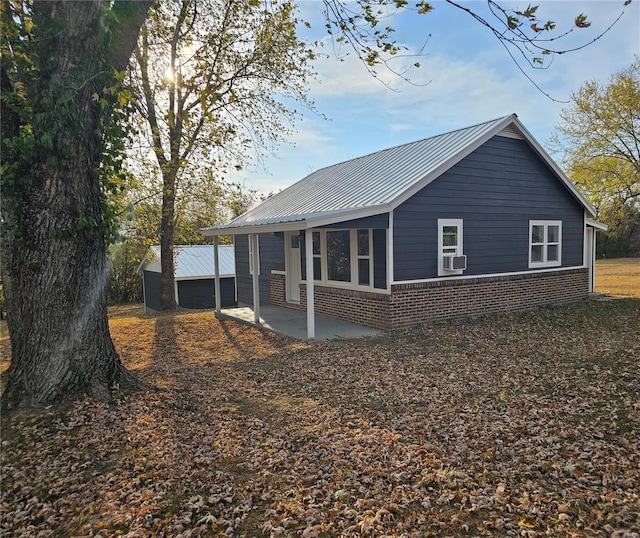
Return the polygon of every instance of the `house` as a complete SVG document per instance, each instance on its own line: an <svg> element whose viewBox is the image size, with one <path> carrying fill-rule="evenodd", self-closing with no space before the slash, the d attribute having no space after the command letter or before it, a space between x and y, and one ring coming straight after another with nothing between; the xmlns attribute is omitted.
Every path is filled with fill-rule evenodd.
<svg viewBox="0 0 640 538"><path fill-rule="evenodd" d="M237 301L252 305L258 322L261 303L307 310L307 337L314 338L315 312L384 330L466 315L529 309L538 305L567 303L584 299L593 290L594 274L595 230L606 228L593 220L595 211L514 114L476 125L383 150L318 170L227 224L201 230L207 236L233 235L235 240Z"/></svg>
<svg viewBox="0 0 640 538"><path fill-rule="evenodd" d="M174 279L176 302L180 307L194 309L213 308L215 304L214 246L210 245L196 245L192 246L174 246ZM142 271L143 277L143 289L145 312L152 312L161 310L161 279L160 246L152 246L138 268L138 272ZM219 273L221 305L226 306L236 305L235 280L235 258L233 245L218 246L219 266Z"/></svg>

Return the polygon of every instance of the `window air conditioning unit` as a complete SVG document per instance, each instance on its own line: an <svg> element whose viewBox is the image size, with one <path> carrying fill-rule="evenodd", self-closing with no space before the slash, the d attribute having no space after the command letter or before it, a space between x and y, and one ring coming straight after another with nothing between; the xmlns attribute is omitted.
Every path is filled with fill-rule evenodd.
<svg viewBox="0 0 640 538"><path fill-rule="evenodd" d="M459 256L453 255L443 255L443 269L449 271L466 270L466 255Z"/></svg>

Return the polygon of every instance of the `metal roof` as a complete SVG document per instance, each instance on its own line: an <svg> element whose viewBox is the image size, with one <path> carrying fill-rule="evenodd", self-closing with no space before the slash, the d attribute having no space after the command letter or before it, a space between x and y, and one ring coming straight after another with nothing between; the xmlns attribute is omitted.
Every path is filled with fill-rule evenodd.
<svg viewBox="0 0 640 538"><path fill-rule="evenodd" d="M417 192L496 134L525 139L556 173L588 211L593 210L559 168L514 115L504 117L417 141L382 150L320 169L266 200L256 207L227 224L201 230L204 235L220 235L224 233L237 233L239 228L260 227L306 222L302 228L386 212L393 209Z"/></svg>
<svg viewBox="0 0 640 538"><path fill-rule="evenodd" d="M174 247L175 279L186 279L193 278L214 277L214 245L195 245L189 246L181 245ZM219 268L221 277L235 276L235 257L233 245L219 245ZM153 246L150 248L153 258L160 260L160 246Z"/></svg>

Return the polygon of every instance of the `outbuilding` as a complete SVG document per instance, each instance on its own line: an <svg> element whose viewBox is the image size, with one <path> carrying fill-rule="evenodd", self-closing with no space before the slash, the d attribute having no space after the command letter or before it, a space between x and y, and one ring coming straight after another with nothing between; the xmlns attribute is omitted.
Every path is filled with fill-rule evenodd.
<svg viewBox="0 0 640 538"><path fill-rule="evenodd" d="M181 308L198 309L215 308L214 249L213 245L194 245L190 246L174 246L175 269L174 280L176 302ZM161 310L161 269L160 246L152 246L137 270L143 274L143 288L145 312L153 312ZM226 306L233 306L237 304L235 282L235 258L233 245L223 245L219 247L219 258L221 305Z"/></svg>

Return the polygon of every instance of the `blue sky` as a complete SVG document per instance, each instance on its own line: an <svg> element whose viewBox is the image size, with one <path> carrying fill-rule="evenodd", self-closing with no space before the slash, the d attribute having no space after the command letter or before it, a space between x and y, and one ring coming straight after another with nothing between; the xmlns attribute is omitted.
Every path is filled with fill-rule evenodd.
<svg viewBox="0 0 640 538"><path fill-rule="evenodd" d="M515 113L534 136L545 146L565 104L552 101L539 92L520 72L506 52L491 33L467 14L441 1L435 0L435 11L426 15L404 12L397 14L389 21L396 30L395 38L412 52L418 51L430 33L423 57L397 61L420 62L420 69L412 71L411 78L416 84L409 84L380 68L380 76L393 90L373 78L353 54L338 62L335 57L321 58L316 64L317 80L311 84L309 96L326 119L309 112L296 125L294 134L260 165L252 165L233 178L262 193L277 192L319 168L375 151L510 114ZM587 80L607 81L611 75L632 63L634 54L640 53L640 0L635 0L625 8L625 15L610 32L585 49L555 58L549 70L526 71L542 89L557 100L564 101ZM530 1L539 6L538 14L541 20L553 19L560 28L570 28L575 15L585 13L593 25L587 30L574 31L563 43L566 47L591 40L612 22L623 9L623 0L552 0ZM325 52L331 53L332 47L322 31L321 2L314 0L299 1L302 16L312 24L312 38L326 40ZM474 10L484 10L486 1L474 0L460 3ZM525 10L529 2L509 2L503 4Z"/></svg>

